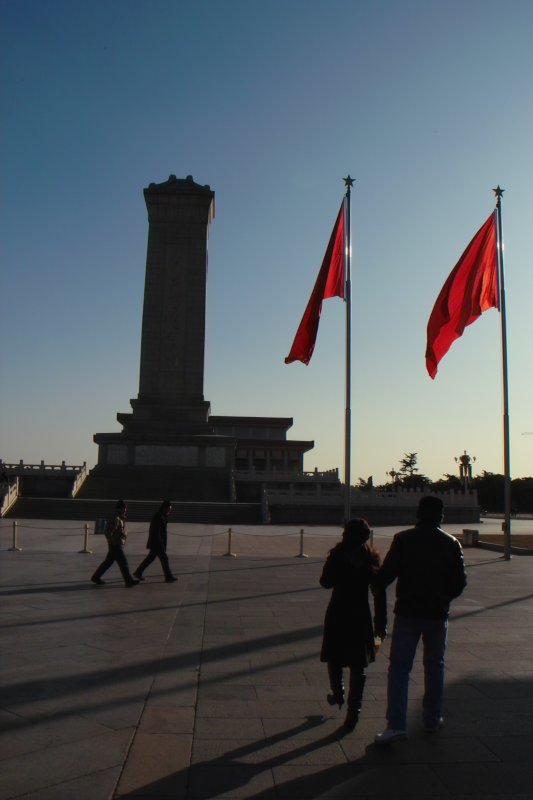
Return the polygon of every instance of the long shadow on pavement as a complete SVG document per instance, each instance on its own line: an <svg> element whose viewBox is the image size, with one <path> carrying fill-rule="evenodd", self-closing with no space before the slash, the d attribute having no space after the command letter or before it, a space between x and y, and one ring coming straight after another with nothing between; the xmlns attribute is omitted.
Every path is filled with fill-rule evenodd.
<svg viewBox="0 0 533 800"><path fill-rule="evenodd" d="M309 717L302 723L260 740L245 742L215 758L196 761L186 770L181 770L156 781L122 792L119 785L116 797L125 800L146 796L167 800L212 800L216 798L249 798L255 800L316 800L328 798L365 798L378 797L382 800L434 797L477 800L491 796L511 800L529 800L533 783L531 752L533 744L533 679L480 679L473 675L472 679L480 693L479 697L447 701L446 727L435 735L424 734L412 716L408 740L389 747L377 747L370 741L364 741L359 734L344 736L339 730L308 740L297 738L318 729L329 720L318 716ZM337 764L313 763L312 754L331 745L341 748ZM268 749L275 750L261 761L254 762L255 756ZM282 747L289 741L293 748Z"/></svg>

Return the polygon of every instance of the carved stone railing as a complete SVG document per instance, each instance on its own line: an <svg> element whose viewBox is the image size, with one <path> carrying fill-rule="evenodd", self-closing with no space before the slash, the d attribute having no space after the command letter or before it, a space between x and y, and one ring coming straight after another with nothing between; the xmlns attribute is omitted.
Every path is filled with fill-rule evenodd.
<svg viewBox="0 0 533 800"><path fill-rule="evenodd" d="M338 469L333 469L319 472L319 470L298 472L292 471L285 471L272 469L268 470L244 470L234 469L235 479L243 481L249 480L265 482L296 482L314 484L319 483L338 483Z"/></svg>
<svg viewBox="0 0 533 800"><path fill-rule="evenodd" d="M28 474L34 474L38 473L45 474L56 473L61 472L69 474L76 473L86 470L86 461L81 465L69 465L63 460L60 465L52 464L45 464L44 460L37 464L25 464L22 459L18 462L14 463L7 463L0 460L0 469L5 469L10 473L19 477Z"/></svg>
<svg viewBox="0 0 533 800"><path fill-rule="evenodd" d="M352 490L352 502L364 504L369 503L390 504L411 506L416 505L423 496L428 495L439 497L443 502L445 506L478 506L477 491L473 490L465 494L463 491L448 491L440 492L434 491L430 487L413 489L401 488L389 492L377 491Z"/></svg>
<svg viewBox="0 0 533 800"><path fill-rule="evenodd" d="M19 494L19 488L18 477L13 482L6 487L4 492L0 494L0 517L4 516L14 504L18 498Z"/></svg>
<svg viewBox="0 0 533 800"><path fill-rule="evenodd" d="M420 499L426 495L441 497L445 507L474 507L478 505L477 495L476 491L466 494L460 491L440 492L432 492L430 488L426 489L405 489L389 492L380 492L376 491L366 492L352 488L351 495L351 506L408 507L416 507ZM344 496L344 489L342 485L330 486L322 484L308 485L297 483L287 483L285 488L268 489L268 499L270 504L289 505L300 504L331 505L342 504Z"/></svg>
<svg viewBox="0 0 533 800"><path fill-rule="evenodd" d="M74 498L76 497L78 492L86 479L88 474L85 461L81 468L76 477L71 490L71 497Z"/></svg>

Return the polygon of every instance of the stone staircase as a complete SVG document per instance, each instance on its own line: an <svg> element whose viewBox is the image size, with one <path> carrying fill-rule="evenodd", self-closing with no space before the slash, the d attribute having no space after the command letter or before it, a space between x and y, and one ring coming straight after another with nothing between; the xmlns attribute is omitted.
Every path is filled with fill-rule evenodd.
<svg viewBox="0 0 533 800"><path fill-rule="evenodd" d="M149 466L141 468L126 466L96 465L81 486L76 496L79 500L93 499L142 498L146 500L160 501L167 498L177 502L208 503L226 503L232 499L230 491L231 481L231 471L225 468L193 469L174 467L159 467Z"/></svg>
<svg viewBox="0 0 533 800"><path fill-rule="evenodd" d="M99 518L107 518L112 514L115 507L115 500L24 497L19 498L4 517L14 519L41 519L94 521ZM260 503L185 502L173 502L172 513L169 522L179 522L213 524L243 524L258 525L262 524L262 512ZM128 520L134 522L148 522L160 505L160 501L128 501Z"/></svg>

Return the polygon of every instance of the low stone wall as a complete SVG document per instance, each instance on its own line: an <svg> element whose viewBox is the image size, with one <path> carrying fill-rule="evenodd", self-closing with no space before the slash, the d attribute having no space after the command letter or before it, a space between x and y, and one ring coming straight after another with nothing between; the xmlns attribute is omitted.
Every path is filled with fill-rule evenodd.
<svg viewBox="0 0 533 800"><path fill-rule="evenodd" d="M306 503L285 505L270 504L270 517L272 524L299 524L342 525L344 514L343 505L311 505ZM408 527L415 524L418 504L408 505L358 505L352 505L352 516L365 518L371 526L378 525L395 525ZM480 510L478 506L451 506L445 508L444 524L470 524L480 522Z"/></svg>
<svg viewBox="0 0 533 800"><path fill-rule="evenodd" d="M429 495L441 498L446 508L453 506L460 507L478 507L477 492L473 491L466 494L462 492L434 492L429 489L401 489L390 492L363 492L352 488L351 497L352 507L367 506L417 506L422 497ZM311 484L306 486L290 483L284 490L267 487L269 498L272 503L282 505L296 503L343 504L344 490L342 486L315 485Z"/></svg>

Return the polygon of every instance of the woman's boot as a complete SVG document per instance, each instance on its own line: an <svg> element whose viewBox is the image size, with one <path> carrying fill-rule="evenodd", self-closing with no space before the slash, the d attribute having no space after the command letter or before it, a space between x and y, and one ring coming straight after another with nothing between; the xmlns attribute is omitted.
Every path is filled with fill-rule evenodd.
<svg viewBox="0 0 533 800"><path fill-rule="evenodd" d="M350 682L348 698L348 705L347 714L343 726L346 731L353 731L357 724L362 705L362 700L366 678L365 673L350 671Z"/></svg>
<svg viewBox="0 0 533 800"><path fill-rule="evenodd" d="M336 665L328 662L328 674L330 683L331 693L327 695L327 702L331 705L338 705L339 709L341 708L344 702L344 691L342 667Z"/></svg>

